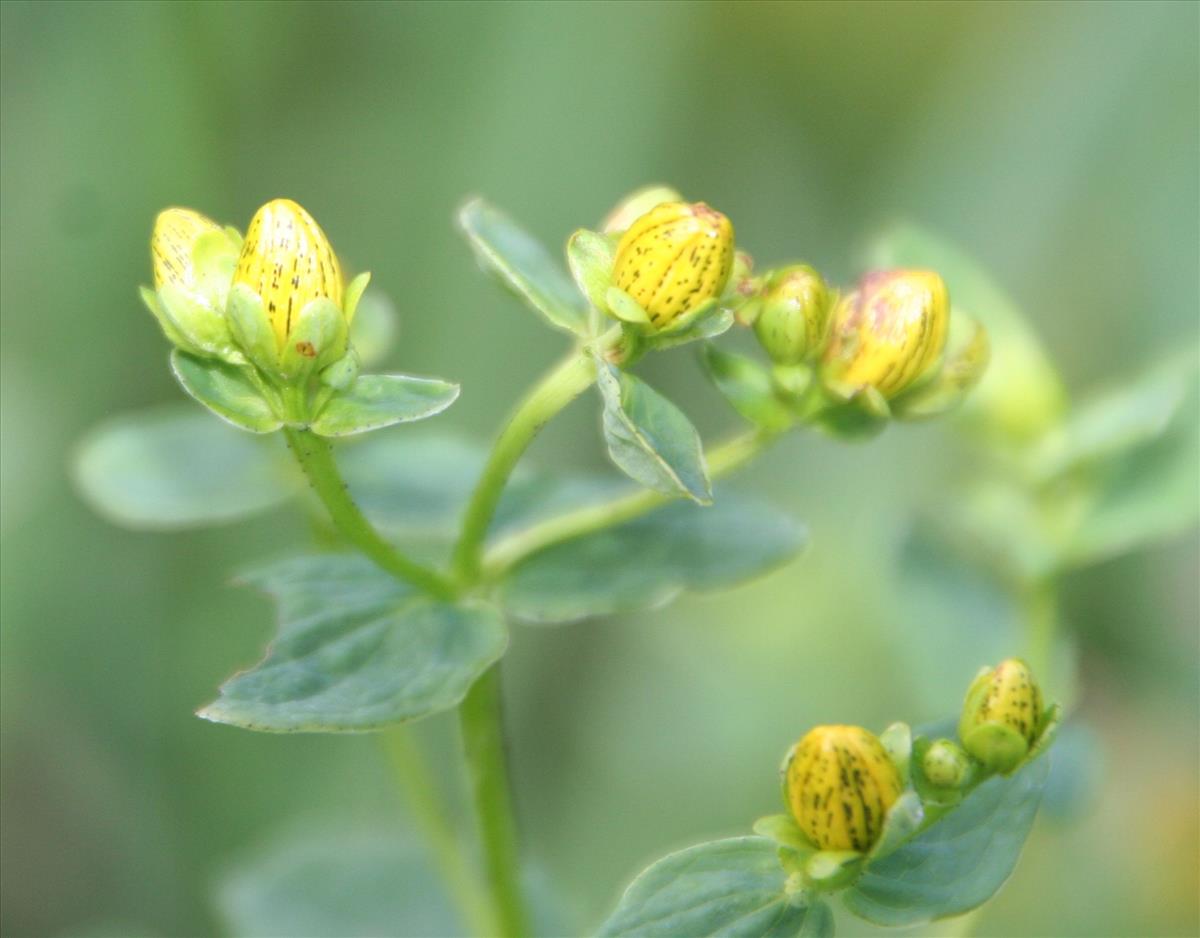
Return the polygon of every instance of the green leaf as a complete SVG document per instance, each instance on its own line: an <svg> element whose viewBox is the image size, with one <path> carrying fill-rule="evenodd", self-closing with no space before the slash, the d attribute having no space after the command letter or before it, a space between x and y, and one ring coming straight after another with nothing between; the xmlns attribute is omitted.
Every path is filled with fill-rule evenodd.
<svg viewBox="0 0 1200 938"><path fill-rule="evenodd" d="M176 348L171 355L171 367L177 379L189 395L227 422L254 433L268 433L279 429L283 424L242 369L219 361L199 359Z"/></svg>
<svg viewBox="0 0 1200 938"><path fill-rule="evenodd" d="M328 437L341 437L426 418L442 412L456 400L460 392L459 385L435 379L418 378L404 375L365 375L357 378L351 388L335 395L323 409L310 428L316 433Z"/></svg>
<svg viewBox="0 0 1200 938"><path fill-rule="evenodd" d="M780 863L774 841L759 837L740 837L701 844L666 856L642 872L623 894L615 911L598 932L606 938L620 936L697 938L720 935L729 938L781 938L785 936L832 935L832 921L827 908L822 905L812 908L797 903L786 891L786 875Z"/></svg>
<svg viewBox="0 0 1200 938"><path fill-rule="evenodd" d="M1035 473L1040 479L1048 479L1078 467L1125 454L1161 436L1176 417L1194 376L1196 365L1191 356L1158 364L1128 384L1099 395L1077 406L1065 420L1042 439L1031 458Z"/></svg>
<svg viewBox="0 0 1200 938"><path fill-rule="evenodd" d="M1049 760L1042 757L1028 764L1010 777L997 776L986 781L968 795L961 804L904 845L881 858L869 861L861 878L842 895L847 908L856 915L884 926L903 926L965 913L991 898L1012 872L1034 819L1048 772Z"/></svg>
<svg viewBox="0 0 1200 938"><path fill-rule="evenodd" d="M805 529L773 507L726 492L711 508L678 501L626 524L557 544L532 555L510 570L500 587L500 601L511 614L533 622L557 623L663 605L685 589L701 591L719 590L760 575L794 558L806 540Z"/></svg>
<svg viewBox="0 0 1200 938"><path fill-rule="evenodd" d="M526 302L556 328L581 336L588 335L588 312L570 279L546 250L544 246L483 199L472 199L461 208L458 218L460 227L472 246L482 267L496 276L499 281Z"/></svg>
<svg viewBox="0 0 1200 938"><path fill-rule="evenodd" d="M922 267L936 270L946 282L954 309L963 311L981 322L987 330L991 352L990 365L977 387L966 398L960 413L1017 441L1029 440L1056 422L1066 409L1066 395L1061 379L1029 323L1014 302L976 262L960 249L916 225L900 224L880 234L868 252L871 267Z"/></svg>
<svg viewBox="0 0 1200 938"><path fill-rule="evenodd" d="M224 683L218 699L197 713L205 719L266 732L356 732L417 719L457 706L474 680L503 654L508 640L505 625L494 608L472 603L451 604L427 598L393 579L359 555L320 554L293 558L247 574L242 580L272 595L279 607L280 627L262 662Z"/></svg>
<svg viewBox="0 0 1200 938"><path fill-rule="evenodd" d="M609 453L616 465L632 478L652 489L672 494L682 494L701 504L711 503L712 496L699 435L682 411L635 376L621 371L603 360L598 360L597 382L604 403L603 426Z"/></svg>
<svg viewBox="0 0 1200 938"><path fill-rule="evenodd" d="M723 351L714 344L706 343L703 348L702 360L710 376L723 396L745 419L758 426L771 430L783 430L792 424L793 417L789 409L776 395L773 381L769 371L761 364L747 357Z"/></svg>
<svg viewBox="0 0 1200 938"><path fill-rule="evenodd" d="M321 938L335 935L341 938L374 938L378 936L446 936L467 934L440 880L422 851L400 831L346 832L333 829L316 832L297 832L284 835L224 873L216 884L216 906L228 934L261 938Z"/></svg>
<svg viewBox="0 0 1200 938"><path fill-rule="evenodd" d="M75 482L82 496L97 511L114 523L140 529L172 529L230 522L263 511L286 500L298 490L299 478L276 444L247 435L181 403L125 414L107 421L93 429L79 446L73 465Z"/></svg>
<svg viewBox="0 0 1200 938"><path fill-rule="evenodd" d="M398 330L396 314L393 304L383 292L377 289L371 289L364 293L357 305L350 329L351 342L364 368L374 368L388 355Z"/></svg>

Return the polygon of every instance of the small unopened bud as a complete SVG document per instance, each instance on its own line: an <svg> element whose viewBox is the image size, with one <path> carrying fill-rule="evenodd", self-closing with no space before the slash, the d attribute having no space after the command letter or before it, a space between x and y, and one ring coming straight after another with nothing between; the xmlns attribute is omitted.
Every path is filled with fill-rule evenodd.
<svg viewBox="0 0 1200 938"><path fill-rule="evenodd" d="M727 217L703 203L670 202L659 205L637 219L621 238L616 251L613 269L613 283L636 301L647 314L652 328L658 330L668 327L673 321L721 295L729 279L734 260L734 230Z"/></svg>
<svg viewBox="0 0 1200 938"><path fill-rule="evenodd" d="M1021 762L1038 736L1043 708L1040 689L1028 665L1013 657L1002 662L994 668L982 670L968 690L959 725L959 737L966 751L993 772L1009 772Z"/></svg>
<svg viewBox="0 0 1200 938"><path fill-rule="evenodd" d="M879 837L888 811L900 795L902 784L897 768L878 738L863 728L854 726L832 725L816 727L798 742L790 754L784 769L784 787L788 806L797 825L822 850L868 850Z"/></svg>
<svg viewBox="0 0 1200 938"><path fill-rule="evenodd" d="M933 742L925 752L922 762L922 769L927 780L936 787L949 789L958 788L966 778L969 767L969 761L965 752L953 741L946 739L940 739Z"/></svg>
<svg viewBox="0 0 1200 938"><path fill-rule="evenodd" d="M887 399L894 397L922 376L941 354L945 343L949 318L949 297L941 277L932 271L900 269L867 274L857 288L836 303L832 316L831 337L824 356L823 375L829 385L852 393L870 386Z"/></svg>
<svg viewBox="0 0 1200 938"><path fill-rule="evenodd" d="M824 281L816 271L807 265L797 265L780 270L770 278L762 292L761 306L754 323L755 331L761 345L775 363L783 365L800 364L821 348L825 334L829 308L829 294Z"/></svg>
<svg viewBox="0 0 1200 938"><path fill-rule="evenodd" d="M649 185L634 191L621 200L605 218L601 230L606 234L618 234L624 232L639 218L659 205L668 202L680 202L684 197L676 190L666 185Z"/></svg>
<svg viewBox="0 0 1200 938"><path fill-rule="evenodd" d="M325 234L310 215L299 204L287 199L276 199L262 206L250 222L234 275L234 283L248 286L261 300L278 346L283 348L305 305L316 299L327 299L340 309L343 296L343 282L339 263Z"/></svg>

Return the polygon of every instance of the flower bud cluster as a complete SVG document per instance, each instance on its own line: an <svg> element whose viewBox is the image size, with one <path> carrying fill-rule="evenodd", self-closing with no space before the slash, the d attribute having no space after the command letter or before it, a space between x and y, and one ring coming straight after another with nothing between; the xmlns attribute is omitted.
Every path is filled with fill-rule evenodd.
<svg viewBox="0 0 1200 938"><path fill-rule="evenodd" d="M252 218L245 237L188 208L169 208L158 215L150 242L155 290L143 289L142 296L169 340L182 352L201 360L216 360L248 372L255 386L271 389L265 396L283 420L302 423L311 418L333 391L350 383L357 373L357 361L349 340L349 325L369 275L361 275L346 287L336 254L322 229L305 209L289 199L275 199L262 206Z"/></svg>

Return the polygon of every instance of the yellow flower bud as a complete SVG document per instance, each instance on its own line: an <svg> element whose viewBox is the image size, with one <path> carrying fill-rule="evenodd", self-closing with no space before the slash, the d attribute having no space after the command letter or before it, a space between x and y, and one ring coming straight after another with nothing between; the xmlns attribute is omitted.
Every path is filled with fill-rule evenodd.
<svg viewBox="0 0 1200 938"><path fill-rule="evenodd" d="M864 277L856 290L842 298L836 305L832 315L832 333L824 358L823 374L828 384L853 391L872 386L885 398L891 398L910 386L939 358L945 344L950 311L948 293L941 277L930 270L893 270L873 273Z"/></svg>
<svg viewBox="0 0 1200 938"><path fill-rule="evenodd" d="M703 203L668 202L659 205L637 219L621 238L617 246L613 270L613 283L634 299L648 315L653 328L662 330L678 318L721 294L727 284L734 261L734 234L732 225L726 217Z"/></svg>
<svg viewBox="0 0 1200 938"><path fill-rule="evenodd" d="M223 233L223 229L214 221L191 209L172 207L160 212L156 219L151 240L151 249L155 289L160 289L165 285L171 285L186 297L211 309L213 302L202 287L194 263L194 249L201 236Z"/></svg>
<svg viewBox="0 0 1200 938"><path fill-rule="evenodd" d="M1008 772L1020 763L1039 734L1043 707L1041 691L1028 664L1013 657L1002 662L992 669L982 670L968 690L959 725L959 736L966 751L993 771Z"/></svg>
<svg viewBox="0 0 1200 938"><path fill-rule="evenodd" d="M789 809L801 830L822 850L868 850L879 837L888 811L900 796L902 784L898 769L877 737L861 727L840 725L817 726L794 746L784 770L784 786Z"/></svg>
<svg viewBox="0 0 1200 938"><path fill-rule="evenodd" d="M805 264L782 269L772 277L763 290L761 310L754 322L755 331L761 345L777 365L798 365L821 347L825 334L829 304L829 294L823 279L814 269Z"/></svg>
<svg viewBox="0 0 1200 938"><path fill-rule="evenodd" d="M250 222L234 275L234 283L247 285L261 299L277 343L283 347L300 312L312 299L327 298L341 309L343 296L343 281L338 261L327 238L315 221L299 204L287 199L276 199L262 206Z"/></svg>

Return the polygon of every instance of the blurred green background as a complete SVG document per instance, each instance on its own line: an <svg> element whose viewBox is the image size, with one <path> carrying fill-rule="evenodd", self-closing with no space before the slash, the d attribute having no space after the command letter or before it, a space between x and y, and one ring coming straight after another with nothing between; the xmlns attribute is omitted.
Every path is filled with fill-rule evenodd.
<svg viewBox="0 0 1200 938"><path fill-rule="evenodd" d="M307 821L346 828L404 815L369 738L257 736L192 717L226 675L254 661L272 628L266 601L226 583L239 564L304 543L305 523L284 509L242 525L192 533L140 534L112 528L80 502L68 481L72 447L102 417L182 396L165 367L166 346L133 289L150 278L146 241L155 212L175 203L243 227L260 202L286 194L313 211L351 268L369 270L400 307L403 333L389 365L463 381L464 397L441 422L483 440L517 394L557 353L562 341L477 273L450 220L464 195L483 192L551 243L600 218L618 196L641 183L666 180L732 216L742 243L763 263L802 257L843 280L855 275L860 247L882 221L906 217L943 233L980 259L1024 306L1075 392L1135 370L1165 349L1196 342L1200 185L1197 4L774 4L770 3L72 4L2 4L2 524L3 934L209 935L224 927L211 898L215 882L272 838ZM805 557L767 580L715 598L683 600L659 612L516 634L506 690L527 852L552 874L582 927L595 922L641 865L675 846L736 831L777 806L775 767L788 744L812 723L918 721L953 711L971 673L948 673L943 686L918 688L896 661L903 608L888 586L893 552L910 520L970 469L952 432L943 426L897 427L861 447L795 435L741 478L810 522L814 543ZM1198 934L1197 540L1191 535L1070 578L1065 610L1083 652L1083 712L1104 742L1105 780L1073 823L1043 819L1011 883L971 926L977 935ZM647 361L641 373L682 403L708 438L736 422L686 352ZM594 407L577 403L534 449L542 464L603 468ZM438 717L422 733L449 765L454 724Z"/></svg>

